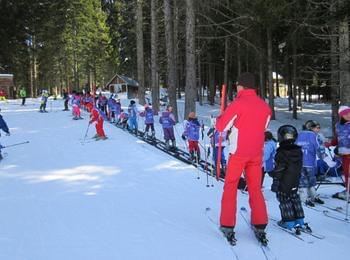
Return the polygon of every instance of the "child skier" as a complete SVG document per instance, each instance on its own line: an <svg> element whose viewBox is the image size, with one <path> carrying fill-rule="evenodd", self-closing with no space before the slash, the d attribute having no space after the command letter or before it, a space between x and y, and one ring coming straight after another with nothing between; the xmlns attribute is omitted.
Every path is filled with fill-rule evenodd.
<svg viewBox="0 0 350 260"><path fill-rule="evenodd" d="M219 143L219 133L215 128L216 119L214 117L213 119L212 126L208 131L207 135L210 139L211 140L211 144L213 151L213 159L215 167L216 170L217 164L217 159ZM226 166L226 160L224 151L226 146L227 136L227 131L223 131L222 134L222 140L221 144L222 148L221 153L221 170L222 168L225 172Z"/></svg>
<svg viewBox="0 0 350 260"><path fill-rule="evenodd" d="M111 123L115 123L116 122L115 115L116 117L117 103L115 99L114 100L114 95L112 94L108 100L107 107L108 105L108 118L109 118Z"/></svg>
<svg viewBox="0 0 350 260"><path fill-rule="evenodd" d="M128 113L129 117L128 121L129 127L129 131L134 132L136 136L137 135L138 127L137 120L137 116L138 112L135 101L133 100L131 100L129 105L128 108Z"/></svg>
<svg viewBox="0 0 350 260"><path fill-rule="evenodd" d="M331 197L346 200L348 194L347 193L349 186L348 182L349 180L350 150L350 106L340 106L338 112L340 120L336 125L336 135L334 139L326 146L332 145L332 146L336 145L338 149L338 153L341 158L342 162L342 169L344 177L345 190L336 193Z"/></svg>
<svg viewBox="0 0 350 260"><path fill-rule="evenodd" d="M106 114L107 112L107 105L108 101L106 97L103 95L101 94L103 93L99 93L98 98L97 105L98 103L98 108L103 112Z"/></svg>
<svg viewBox="0 0 350 260"><path fill-rule="evenodd" d="M49 95L47 90L42 90L41 100L40 109L39 107L39 112L47 112L46 110L46 106Z"/></svg>
<svg viewBox="0 0 350 260"><path fill-rule="evenodd" d="M0 116L0 129L5 132L7 136L10 136L10 132L6 122L5 121L2 116L1 114ZM4 147L0 144L0 160L4 158L3 157L1 153L1 149ZM1 112L1 108L0 110ZM0 135L1 137L1 133Z"/></svg>
<svg viewBox="0 0 350 260"><path fill-rule="evenodd" d="M268 174L274 178L272 187L272 191L276 192L277 199L280 203L279 207L281 212L281 216L282 220L277 223L284 228L291 230L294 228L307 228L307 224L304 223L304 213L299 195L298 194L299 179L300 179L303 160L302 158L303 154L300 146L297 146L294 142L296 141L298 134L296 128L290 125L283 125L278 130L278 135L279 147L277 150L275 158L275 167L273 171Z"/></svg>
<svg viewBox="0 0 350 260"><path fill-rule="evenodd" d="M318 122L310 120L305 123L304 128L305 130L301 131L296 141L296 144L302 147L303 157L303 164L301 176L300 181L300 187L299 191L301 199L307 206L314 207L315 205L314 203L324 204L323 200L322 200L316 195L316 191L315 186L316 186L317 154L320 146L317 140L317 134L320 128L320 124Z"/></svg>
<svg viewBox="0 0 350 260"><path fill-rule="evenodd" d="M169 142L171 139L172 143L172 149L175 149L176 147L175 137L174 132L174 126L176 123L175 117L173 113L172 112L173 108L170 106L168 106L166 110L167 111L162 112L161 116L159 120L160 124L162 124L162 125L164 136L165 141L167 149L171 148L170 147Z"/></svg>
<svg viewBox="0 0 350 260"><path fill-rule="evenodd" d="M75 93L73 96L72 101L72 106L73 120L84 119L81 116L80 106L81 104L81 97L79 93Z"/></svg>
<svg viewBox="0 0 350 260"><path fill-rule="evenodd" d="M91 111L89 124L96 123L95 128L96 126L96 135L93 137L97 140L103 140L107 139L107 137L103 129L103 122L105 118L106 120L106 116L103 111L95 107Z"/></svg>
<svg viewBox="0 0 350 260"><path fill-rule="evenodd" d="M271 172L274 168L274 159L277 147L277 144L275 139L270 131L265 131L265 137L264 148L263 159L262 178L262 186L264 181L265 173Z"/></svg>
<svg viewBox="0 0 350 260"><path fill-rule="evenodd" d="M191 157L190 160L195 160L198 162L200 159L200 150L198 145L200 128L200 123L199 123L195 113L194 112L190 112L188 118L188 120L185 126L184 132L182 135L182 139L184 140L188 139L188 146L189 152Z"/></svg>
<svg viewBox="0 0 350 260"><path fill-rule="evenodd" d="M145 110L140 113L141 118L142 117L145 117L145 126L146 124L145 133L145 137L151 137L151 139L154 139L155 137L154 120L154 112L152 108L146 103L144 106ZM151 130L151 135L148 135L149 130Z"/></svg>
<svg viewBox="0 0 350 260"><path fill-rule="evenodd" d="M122 127L124 130L125 128L128 129L128 122L129 116L127 112L124 112L124 111L122 108L121 111L118 121L118 122Z"/></svg>

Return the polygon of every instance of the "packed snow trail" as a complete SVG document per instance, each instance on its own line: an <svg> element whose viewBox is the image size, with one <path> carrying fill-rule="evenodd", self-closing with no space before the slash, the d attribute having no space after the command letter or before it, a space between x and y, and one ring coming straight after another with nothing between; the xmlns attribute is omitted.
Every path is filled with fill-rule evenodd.
<svg viewBox="0 0 350 260"><path fill-rule="evenodd" d="M105 130L110 139L81 145L87 126L87 114L82 115L86 120L72 120L71 112L62 112L63 101L53 101L48 113L38 113L39 102L29 99L26 107L20 107L20 100L6 102L0 102L1 112L10 127L11 136L1 136L0 141L3 146L30 140L28 144L14 147L5 151L9 154L0 164L0 259L22 260L105 259L234 259L233 253L226 242L213 228L207 218L203 216L203 209L211 207L218 215L219 211L223 183L215 182L213 187L207 187L205 178L197 179L197 172L195 168L178 161L127 133L105 123ZM267 227L269 245L279 259L312 259L315 254L320 259L341 259L346 254L349 241L350 226L324 216L318 212L305 208L306 219L316 231L325 234L326 238L309 245L273 228ZM240 259L263 259L262 253L244 220L238 216L236 231L238 243L235 249ZM279 216L278 204L274 195L265 188L269 213L274 216ZM248 207L248 196L238 194L238 206ZM88 132L88 139L95 134L93 127ZM324 190L330 195L333 191L334 187L328 187ZM270 179L266 178L265 187L269 186Z"/></svg>

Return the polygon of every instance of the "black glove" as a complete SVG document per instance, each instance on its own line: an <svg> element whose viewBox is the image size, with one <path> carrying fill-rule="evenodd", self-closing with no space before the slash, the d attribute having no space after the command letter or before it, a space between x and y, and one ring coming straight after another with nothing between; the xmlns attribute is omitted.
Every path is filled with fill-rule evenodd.
<svg viewBox="0 0 350 260"><path fill-rule="evenodd" d="M273 192L277 192L279 187L279 180L277 178L273 178L273 181L271 187L271 191Z"/></svg>
<svg viewBox="0 0 350 260"><path fill-rule="evenodd" d="M274 177L273 171L270 171L266 173L271 177Z"/></svg>
<svg viewBox="0 0 350 260"><path fill-rule="evenodd" d="M187 139L185 135L181 134L183 135L181 136L184 141Z"/></svg>

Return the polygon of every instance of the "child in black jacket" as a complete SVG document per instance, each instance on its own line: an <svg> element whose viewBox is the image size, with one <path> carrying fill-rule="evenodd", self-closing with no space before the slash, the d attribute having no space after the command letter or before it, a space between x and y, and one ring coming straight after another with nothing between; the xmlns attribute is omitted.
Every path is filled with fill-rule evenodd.
<svg viewBox="0 0 350 260"><path fill-rule="evenodd" d="M269 175L274 178L272 189L275 193L280 204L279 206L282 220L278 224L285 228L289 229L289 230L301 228L308 228L307 224L304 221L304 213L298 191L299 182L302 166L302 152L301 147L294 144L298 134L296 128L290 125L283 125L278 130L278 135L279 147L277 150L275 157L275 168Z"/></svg>

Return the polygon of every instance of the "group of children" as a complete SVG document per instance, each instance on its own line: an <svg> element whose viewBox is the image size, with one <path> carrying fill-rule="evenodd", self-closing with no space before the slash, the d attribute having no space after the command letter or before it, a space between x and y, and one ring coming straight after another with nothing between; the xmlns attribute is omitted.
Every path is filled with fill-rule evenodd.
<svg viewBox="0 0 350 260"><path fill-rule="evenodd" d="M310 120L305 123L301 132L298 133L297 129L293 126L289 125L284 125L279 128L277 134L278 136L279 148L270 131L265 133L264 159L263 174L268 173L273 179L271 190L275 192L280 205L281 217L280 225L288 229L303 227L308 228L304 221L303 203L307 206L314 207L315 203L324 204L324 201L319 198L316 193L316 188L317 158L321 159L325 158L325 146L337 145L338 154L342 159L342 166L344 178L344 184L346 189L333 195L333 197L344 199L349 191L348 183L350 155L350 107L341 106L339 110L340 121L336 125L336 135L335 139L328 143L324 143L319 133L320 129L320 124L314 120Z"/></svg>

